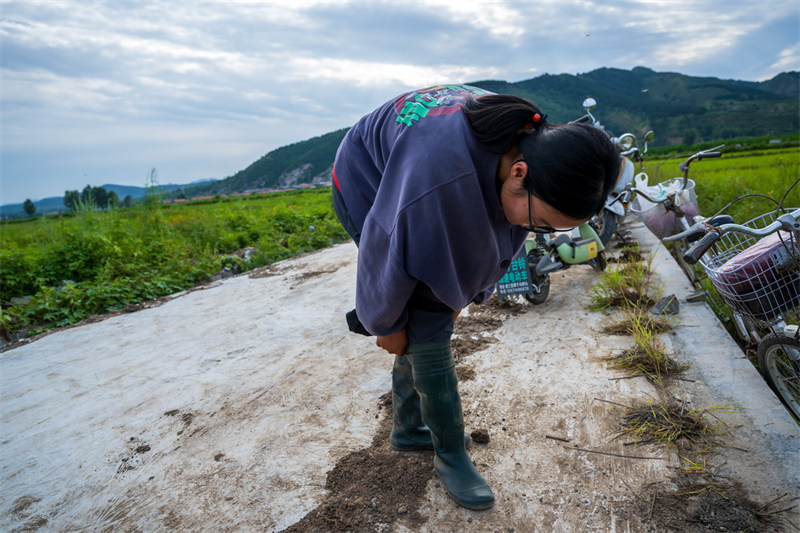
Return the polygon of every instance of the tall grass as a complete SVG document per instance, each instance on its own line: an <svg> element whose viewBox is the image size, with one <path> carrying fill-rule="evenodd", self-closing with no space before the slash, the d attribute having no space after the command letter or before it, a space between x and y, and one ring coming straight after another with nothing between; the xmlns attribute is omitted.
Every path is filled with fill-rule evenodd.
<svg viewBox="0 0 800 533"><path fill-rule="evenodd" d="M74 323L94 314L104 313L187 289L209 279L224 266L235 264L241 271L254 268L345 240L347 236L333 214L329 189L324 189L194 204L165 205L149 202L130 209L103 211L79 209L72 216L40 217L23 224L3 225L0 235L0 297L3 307L0 317L0 333L8 339ZM247 256L233 253L249 248Z"/></svg>

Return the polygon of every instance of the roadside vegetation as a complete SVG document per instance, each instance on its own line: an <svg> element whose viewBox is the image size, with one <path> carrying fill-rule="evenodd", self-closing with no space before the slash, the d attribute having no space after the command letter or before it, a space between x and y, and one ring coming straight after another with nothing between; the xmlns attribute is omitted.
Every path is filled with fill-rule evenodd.
<svg viewBox="0 0 800 533"><path fill-rule="evenodd" d="M73 214L39 218L21 223L3 224L0 234L0 286L2 305L0 332L7 342L78 322L91 316L119 310L188 289L208 281L225 267L241 272L340 242L347 238L331 207L330 188L180 204L162 204L157 197L128 209L102 210L79 208Z"/></svg>
<svg viewBox="0 0 800 533"><path fill-rule="evenodd" d="M784 207L800 207L800 185L789 190L800 174L800 146L743 152L737 152L727 145L721 149L722 157L693 163L689 177L694 181L700 213L706 216L713 216L721 211L734 217L737 222L742 223L752 219L777 206L764 195L779 200L784 199ZM683 156L691 150L669 159L647 161L644 168L653 184L683 175L679 168Z"/></svg>

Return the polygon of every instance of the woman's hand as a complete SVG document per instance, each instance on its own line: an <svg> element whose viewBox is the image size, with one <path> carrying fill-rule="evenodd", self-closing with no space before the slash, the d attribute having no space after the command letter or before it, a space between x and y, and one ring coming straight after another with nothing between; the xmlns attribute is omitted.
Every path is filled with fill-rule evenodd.
<svg viewBox="0 0 800 533"><path fill-rule="evenodd" d="M390 353L399 356L403 356L406 350L408 344L408 340L406 330L403 329L395 333L387 336L377 336L376 345Z"/></svg>

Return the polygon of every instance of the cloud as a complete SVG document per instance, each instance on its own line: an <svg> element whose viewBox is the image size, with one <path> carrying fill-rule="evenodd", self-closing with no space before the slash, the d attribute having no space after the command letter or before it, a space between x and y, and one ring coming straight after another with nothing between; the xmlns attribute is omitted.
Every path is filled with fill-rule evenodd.
<svg viewBox="0 0 800 533"><path fill-rule="evenodd" d="M524 3L513 4L501 2L488 2L480 0L462 0L458 2L454 2L447 0L423 0L423 4L432 10L445 13L445 17L457 24L466 24L480 30L485 31L492 37L498 39L511 39L514 45L526 33L527 29L524 23L526 19L523 14Z"/></svg>
<svg viewBox="0 0 800 533"><path fill-rule="evenodd" d="M367 111L405 90L437 83L500 79L517 82L542 73L580 73L603 67L631 68L638 65L690 74L743 79L763 79L798 66L798 7L795 0L770 0L768 6L743 0L618 0L610 4L599 0L526 2L465 0L369 1L225 1L191 2L50 0L46 2L3 2L0 26L3 51L0 109L2 116L2 203L50 195L43 177L55 175L73 188L83 187L86 173L103 182L140 182L148 167L158 167L163 181L189 181L202 177L231 175L270 150L350 125Z"/></svg>
<svg viewBox="0 0 800 533"><path fill-rule="evenodd" d="M779 54L778 60L771 64L770 68L779 72L793 70L798 70L800 67L800 43L793 45L782 50Z"/></svg>

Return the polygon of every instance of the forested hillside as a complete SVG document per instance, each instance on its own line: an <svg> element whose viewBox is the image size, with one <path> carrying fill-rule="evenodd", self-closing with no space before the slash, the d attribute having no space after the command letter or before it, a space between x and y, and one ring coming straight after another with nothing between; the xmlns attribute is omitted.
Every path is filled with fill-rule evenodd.
<svg viewBox="0 0 800 533"><path fill-rule="evenodd" d="M582 102L588 96L595 98L598 104L594 114L606 128L618 134L627 131L637 134L653 129L656 133L655 146L742 137L798 133L800 129L800 72L783 73L766 82L750 82L704 77L695 77L674 73L659 73L642 66L629 70L604 68L577 75L544 75L528 80L512 83L494 80L475 81L469 83L494 92L514 94L528 98L539 104L552 122L567 122L583 115ZM338 145L347 130L341 130L272 151L245 169L226 179L192 190L198 194L229 193L330 180L330 168Z"/></svg>
<svg viewBox="0 0 800 533"><path fill-rule="evenodd" d="M639 66L631 71L605 68L578 75L544 75L533 79L515 83L488 80L476 82L477 86L496 92L505 92L529 98L541 106L553 122L566 122L582 115L581 102L589 95L598 101L595 115L607 128L616 133L627 131L642 133L650 129L657 133L655 145L685 143L687 136L691 142L749 136L759 136L798 132L800 128L800 72L783 73L768 81L759 83L690 76L673 73L659 73Z"/></svg>

